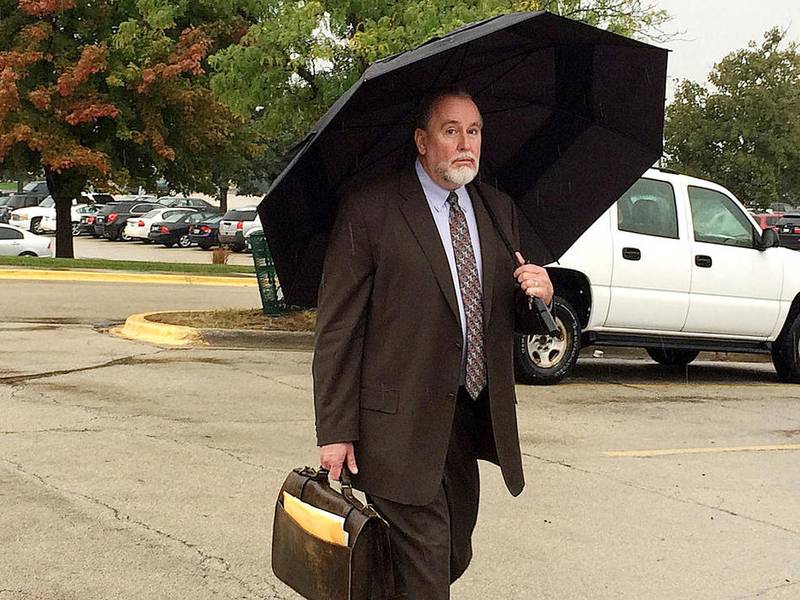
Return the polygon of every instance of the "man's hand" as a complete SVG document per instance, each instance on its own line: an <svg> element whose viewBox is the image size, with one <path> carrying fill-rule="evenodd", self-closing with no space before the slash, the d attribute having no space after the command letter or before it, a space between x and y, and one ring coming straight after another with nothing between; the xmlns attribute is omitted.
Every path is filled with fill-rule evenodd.
<svg viewBox="0 0 800 600"><path fill-rule="evenodd" d="M538 296L549 306L554 294L553 287L546 269L536 265L530 264L526 264L525 260L519 252L515 253L519 266L514 272L514 276L520 284L521 288L530 297Z"/></svg>
<svg viewBox="0 0 800 600"><path fill-rule="evenodd" d="M329 478L336 481L340 480L342 468L345 461L350 472L354 474L358 472L355 455L353 442L348 442L344 443L336 443L325 445L320 447L320 466L329 470Z"/></svg>

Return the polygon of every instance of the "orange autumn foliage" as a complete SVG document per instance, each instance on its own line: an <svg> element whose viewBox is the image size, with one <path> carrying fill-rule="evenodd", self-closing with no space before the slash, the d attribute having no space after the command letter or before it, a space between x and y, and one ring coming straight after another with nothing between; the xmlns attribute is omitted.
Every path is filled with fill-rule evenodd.
<svg viewBox="0 0 800 600"><path fill-rule="evenodd" d="M64 116L64 120L71 125L77 125L81 123L86 123L93 122L100 118L105 117L115 118L119 113L118 108L112 104L90 100L86 100L78 103L72 107L70 112Z"/></svg>
<svg viewBox="0 0 800 600"><path fill-rule="evenodd" d="M5 67L0 73L0 120L4 119L7 114L19 106L19 94L16 82L19 78L16 72L11 67Z"/></svg>
<svg viewBox="0 0 800 600"><path fill-rule="evenodd" d="M77 144L72 144L67 148L60 149L55 147L51 152L47 147L42 153L42 162L49 168L58 173L71 169L77 168L94 170L103 175L109 174L111 170L109 158L105 153L93 150Z"/></svg>
<svg viewBox="0 0 800 600"><path fill-rule="evenodd" d="M103 44L96 46L88 46L84 48L79 59L75 65L64 72L58 79L56 83L56 87L59 93L63 96L69 96L75 91L77 87L87 80L89 76L96 73L105 71L107 67L106 59L107 51L107 47Z"/></svg>
<svg viewBox="0 0 800 600"><path fill-rule="evenodd" d="M11 147L17 143L25 143L32 151L41 151L44 145L38 134L28 125L19 124L14 126L4 133L0 134L0 160L3 160Z"/></svg>
<svg viewBox="0 0 800 600"><path fill-rule="evenodd" d="M53 32L52 25L46 21L40 21L23 27L19 35L20 46L29 49L33 49L40 43L51 36Z"/></svg>
<svg viewBox="0 0 800 600"><path fill-rule="evenodd" d="M150 68L143 69L141 75L142 80L137 89L140 93L146 93L152 83L159 79L164 81L173 79L183 73L190 73L194 75L201 75L205 72L201 64L213 45L213 40L200 28L187 28L181 34L175 51L169 55L166 63L160 63Z"/></svg>
<svg viewBox="0 0 800 600"><path fill-rule="evenodd" d="M47 88L37 88L28 93L28 98L34 106L36 108L41 111L49 110L51 106L51 90Z"/></svg>
<svg viewBox="0 0 800 600"><path fill-rule="evenodd" d="M23 70L42 59L45 55L41 52L31 51L20 52L16 51L9 51L5 52L0 52L0 69L11 68L18 71Z"/></svg>
<svg viewBox="0 0 800 600"><path fill-rule="evenodd" d="M39 17L69 10L75 6L74 0L19 0L18 5L21 11L30 16Z"/></svg>

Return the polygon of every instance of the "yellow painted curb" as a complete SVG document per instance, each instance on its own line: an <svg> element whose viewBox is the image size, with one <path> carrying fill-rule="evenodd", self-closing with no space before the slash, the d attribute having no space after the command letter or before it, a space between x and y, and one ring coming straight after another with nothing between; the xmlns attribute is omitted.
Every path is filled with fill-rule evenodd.
<svg viewBox="0 0 800 600"><path fill-rule="evenodd" d="M153 314L163 314L163 311L158 313L145 313L133 315L127 318L125 324L121 327L113 328L110 333L129 339L143 341L160 345L180 346L195 345L208 345L203 340L199 329L183 326L173 325L149 321L147 317Z"/></svg>
<svg viewBox="0 0 800 600"><path fill-rule="evenodd" d="M258 285L256 278L235 276L226 277L159 274L97 272L79 271L65 271L32 269L28 270L14 269L0 269L0 279L63 281L109 282L186 285L249 287L254 287Z"/></svg>

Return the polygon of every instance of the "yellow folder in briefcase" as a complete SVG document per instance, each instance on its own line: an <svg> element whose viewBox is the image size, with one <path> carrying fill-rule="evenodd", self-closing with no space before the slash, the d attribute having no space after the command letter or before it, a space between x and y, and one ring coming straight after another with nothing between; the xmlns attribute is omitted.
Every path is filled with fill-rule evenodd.
<svg viewBox="0 0 800 600"><path fill-rule="evenodd" d="M285 491L283 493L285 511L306 531L323 540L343 546L348 546L348 534L344 529L345 518L306 503Z"/></svg>

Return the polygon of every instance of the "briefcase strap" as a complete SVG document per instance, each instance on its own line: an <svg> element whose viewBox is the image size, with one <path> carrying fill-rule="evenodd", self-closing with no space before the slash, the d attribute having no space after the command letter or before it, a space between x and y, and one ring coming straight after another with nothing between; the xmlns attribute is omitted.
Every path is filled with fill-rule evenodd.
<svg viewBox="0 0 800 600"><path fill-rule="evenodd" d="M406 598L406 595L397 593L393 559L391 549L391 545L388 534L388 530L383 530L382 535L378 535L378 548L383 558L383 567L382 572L383 576L384 588L386 592L386 600L402 600Z"/></svg>
<svg viewBox="0 0 800 600"><path fill-rule="evenodd" d="M383 561L382 570L381 568L386 600L403 600L407 596L397 593L392 552L388 532L390 525L370 504L365 505L354 495L350 473L344 464L341 475L341 492L343 497L357 510L366 516L379 519L385 528L377 537L377 545ZM314 474L314 478L329 484L328 470L321 468Z"/></svg>

